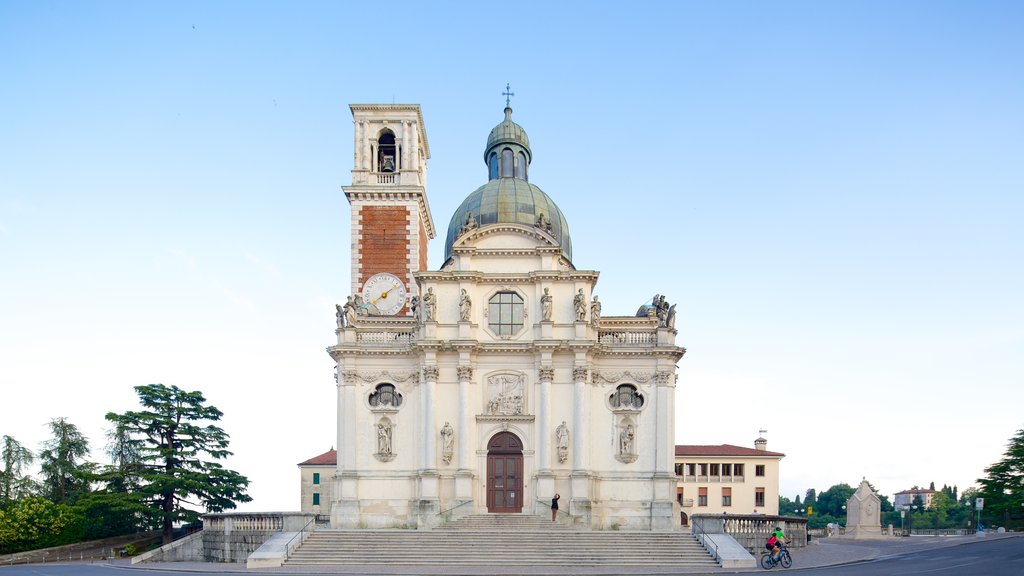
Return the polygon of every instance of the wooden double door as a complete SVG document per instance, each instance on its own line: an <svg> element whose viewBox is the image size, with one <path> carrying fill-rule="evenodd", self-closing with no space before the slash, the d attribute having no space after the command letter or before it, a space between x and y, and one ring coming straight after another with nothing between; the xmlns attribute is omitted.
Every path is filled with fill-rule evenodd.
<svg viewBox="0 0 1024 576"><path fill-rule="evenodd" d="M523 491L524 480L522 442L514 433L502 432L493 437L488 444L487 467L487 510L491 513L518 513L522 511L524 502Z"/></svg>

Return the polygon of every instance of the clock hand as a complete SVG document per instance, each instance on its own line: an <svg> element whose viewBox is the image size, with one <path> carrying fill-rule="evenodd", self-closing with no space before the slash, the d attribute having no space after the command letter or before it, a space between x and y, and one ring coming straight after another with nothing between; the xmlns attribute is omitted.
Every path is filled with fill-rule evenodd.
<svg viewBox="0 0 1024 576"><path fill-rule="evenodd" d="M396 284L395 284L387 290L382 293L379 297L371 302L372 304L376 304L376 302L382 299L386 299L388 294L391 290L396 288L400 285Z"/></svg>

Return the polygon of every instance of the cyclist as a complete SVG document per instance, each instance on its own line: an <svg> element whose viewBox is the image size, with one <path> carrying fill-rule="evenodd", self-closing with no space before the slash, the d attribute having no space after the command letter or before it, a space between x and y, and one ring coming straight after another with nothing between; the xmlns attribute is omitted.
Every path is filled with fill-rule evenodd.
<svg viewBox="0 0 1024 576"><path fill-rule="evenodd" d="M788 543L788 540L785 536L780 526L776 526L773 533L771 534L766 543L766 548L772 551L772 557L773 561L778 560L778 555L782 545Z"/></svg>

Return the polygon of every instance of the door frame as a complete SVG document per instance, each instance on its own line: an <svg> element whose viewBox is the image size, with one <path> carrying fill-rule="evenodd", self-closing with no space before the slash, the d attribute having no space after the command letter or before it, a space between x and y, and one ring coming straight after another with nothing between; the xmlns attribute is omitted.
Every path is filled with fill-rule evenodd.
<svg viewBox="0 0 1024 576"><path fill-rule="evenodd" d="M486 466L486 486L485 501L487 513L521 513L525 504L524 492L525 476L523 446L523 440L516 434L509 431L501 431L492 436L487 445ZM502 473L503 479L500 486L494 486L494 468L500 464L504 472L510 464L514 465L514 472L510 475L506 472ZM512 501L511 505L498 505L494 503L500 492L500 497L504 504L508 492L512 492Z"/></svg>

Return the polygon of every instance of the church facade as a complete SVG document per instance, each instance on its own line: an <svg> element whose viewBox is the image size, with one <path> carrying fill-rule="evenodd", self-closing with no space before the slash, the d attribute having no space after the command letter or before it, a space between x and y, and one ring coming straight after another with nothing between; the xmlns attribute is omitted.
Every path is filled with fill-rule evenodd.
<svg viewBox="0 0 1024 576"><path fill-rule="evenodd" d="M351 105L356 141L351 185L342 187L351 207L351 295L337 310L337 341L327 350L336 363L337 445L335 470L317 504L335 527L428 527L474 513L546 514L553 495L560 494L560 509L572 523L597 528L668 528L678 523L674 444L676 371L685 349L676 345L675 312L659 295L629 316L603 315L597 289L599 272L574 264L568 220L551 197L529 180L533 152L525 130L511 119L511 108L489 134L483 151L485 184L469 194L451 217L444 239L445 262L439 270L427 270L428 241L436 235L426 191L429 146L419 105Z"/></svg>

